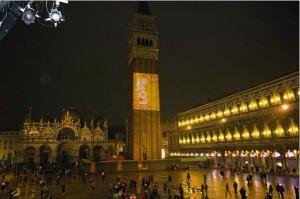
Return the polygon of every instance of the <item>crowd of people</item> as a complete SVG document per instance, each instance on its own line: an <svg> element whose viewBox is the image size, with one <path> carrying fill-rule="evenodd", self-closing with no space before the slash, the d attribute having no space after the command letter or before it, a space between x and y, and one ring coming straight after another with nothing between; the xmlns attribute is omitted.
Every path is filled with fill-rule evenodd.
<svg viewBox="0 0 300 199"><path fill-rule="evenodd" d="M89 184L91 191L95 191L98 187L96 185L95 178L104 183L111 183L111 177L108 182L104 169L101 169L96 176L91 175L83 168L76 164L76 170L68 168L61 168L54 164L42 167L38 166L33 168L23 165L10 170L1 168L0 172L1 176L1 192L7 194L9 199L19 199L22 192L22 185L29 184L31 183L33 186L38 187L38 192L40 195L40 199L53 199L53 194L50 190L50 185L60 188L61 196L65 195L67 191L66 183L66 179L72 180L76 180L80 182ZM146 176L143 177L139 183L136 179L132 179L128 182L117 176L115 183L110 184L110 191L108 191L113 199L158 199L162 198L173 199L184 199L186 195L192 195L202 199L208 199L210 195L208 185L206 181L206 175L203 176L203 183L192 181L192 176L190 172L187 172L186 177L186 181L179 184L173 183L172 175L167 177L164 182L157 183L152 175ZM231 184L225 176L225 172L223 168L218 171L225 182L225 189L224 198L230 198L234 195L235 198L247 199L247 187L240 185L235 181ZM261 180L268 184L267 191L264 199L284 198L285 189L283 185L278 183L274 186L267 181L267 176L262 173L261 176ZM253 175L250 173L245 176L246 185L250 188L253 182ZM294 187L295 198L299 198L299 190L297 186ZM14 181L10 181L8 175L13 176ZM231 174L236 175L234 170ZM273 196L277 193L277 197ZM233 193L231 191L233 187ZM196 186L192 185L199 184Z"/></svg>

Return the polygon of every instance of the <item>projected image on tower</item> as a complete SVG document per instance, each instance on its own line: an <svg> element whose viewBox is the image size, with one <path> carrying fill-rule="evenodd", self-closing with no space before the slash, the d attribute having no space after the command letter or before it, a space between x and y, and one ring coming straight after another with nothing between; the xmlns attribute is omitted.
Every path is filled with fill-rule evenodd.
<svg viewBox="0 0 300 199"><path fill-rule="evenodd" d="M133 108L136 110L150 110L159 111L159 102L158 81L158 76L159 75L155 74L137 73L133 73Z"/></svg>

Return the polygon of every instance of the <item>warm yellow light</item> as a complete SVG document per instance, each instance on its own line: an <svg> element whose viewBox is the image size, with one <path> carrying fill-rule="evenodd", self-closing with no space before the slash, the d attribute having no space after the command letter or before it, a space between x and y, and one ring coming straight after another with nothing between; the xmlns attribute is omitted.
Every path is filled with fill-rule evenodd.
<svg viewBox="0 0 300 199"><path fill-rule="evenodd" d="M290 118L290 124L288 130L289 134L293 136L293 135L297 135L298 133L298 126L294 123L293 118Z"/></svg>
<svg viewBox="0 0 300 199"><path fill-rule="evenodd" d="M182 139L182 144L186 144L186 140L184 135Z"/></svg>
<svg viewBox="0 0 300 199"><path fill-rule="evenodd" d="M232 140L232 136L230 131L229 130L228 128L227 130L226 139L227 141L231 141Z"/></svg>
<svg viewBox="0 0 300 199"><path fill-rule="evenodd" d="M209 121L210 119L208 112L205 116L205 121Z"/></svg>
<svg viewBox="0 0 300 199"><path fill-rule="evenodd" d="M289 108L290 107L289 104L283 104L282 103L281 108L283 111L287 111Z"/></svg>
<svg viewBox="0 0 300 199"><path fill-rule="evenodd" d="M249 133L248 129L247 129L245 125L243 128L242 138L245 139L249 139L250 136Z"/></svg>
<svg viewBox="0 0 300 199"><path fill-rule="evenodd" d="M224 116L228 117L229 115L230 117L230 112L229 108L225 108L224 112Z"/></svg>
<svg viewBox="0 0 300 199"><path fill-rule="evenodd" d="M207 142L211 142L211 137L208 131L207 134L206 140Z"/></svg>
<svg viewBox="0 0 300 199"><path fill-rule="evenodd" d="M191 143L194 144L195 142L194 136L192 134L191 139Z"/></svg>
<svg viewBox="0 0 300 199"><path fill-rule="evenodd" d="M278 93L274 93L271 97L271 100L270 101L272 105L277 105L281 103L281 99L279 94Z"/></svg>
<svg viewBox="0 0 300 199"><path fill-rule="evenodd" d="M205 143L205 138L203 134L202 134L201 138L201 142L204 143Z"/></svg>
<svg viewBox="0 0 300 199"><path fill-rule="evenodd" d="M199 135L197 133L196 139L196 143L200 143Z"/></svg>
<svg viewBox="0 0 300 199"><path fill-rule="evenodd" d="M181 125L184 126L186 125L186 122L184 121L182 121Z"/></svg>
<svg viewBox="0 0 300 199"><path fill-rule="evenodd" d="M187 119L185 123L187 125L191 124L190 123L188 119Z"/></svg>
<svg viewBox="0 0 300 199"><path fill-rule="evenodd" d="M276 136L283 136L284 134L284 130L278 120L277 123L276 128L274 132Z"/></svg>
<svg viewBox="0 0 300 199"><path fill-rule="evenodd" d="M212 112L210 115L210 119L212 120L216 119L216 115L215 112Z"/></svg>
<svg viewBox="0 0 300 199"><path fill-rule="evenodd" d="M197 117L195 117L194 121L196 122L194 123L199 123L199 118Z"/></svg>
<svg viewBox="0 0 300 199"><path fill-rule="evenodd" d="M187 130L190 130L191 128L191 126L187 126Z"/></svg>
<svg viewBox="0 0 300 199"><path fill-rule="evenodd" d="M271 137L271 131L268 125L267 124L266 122L264 125L264 129L262 133L264 137Z"/></svg>
<svg viewBox="0 0 300 199"><path fill-rule="evenodd" d="M235 140L240 140L240 133L236 127L235 126L235 131L234 136L233 136Z"/></svg>
<svg viewBox="0 0 300 199"><path fill-rule="evenodd" d="M222 142L224 141L224 135L222 131L220 129L219 133L218 140Z"/></svg>
<svg viewBox="0 0 300 199"><path fill-rule="evenodd" d="M248 111L248 107L247 107L246 103L242 102L244 103L241 103L240 108L239 107L240 112L247 112Z"/></svg>
<svg viewBox="0 0 300 199"><path fill-rule="evenodd" d="M213 130L213 135L212 140L213 142L217 142L218 140L218 138L215 132Z"/></svg>
<svg viewBox="0 0 300 199"><path fill-rule="evenodd" d="M263 95L259 101L259 106L260 108L264 108L269 106L268 99L264 96Z"/></svg>
<svg viewBox="0 0 300 199"><path fill-rule="evenodd" d="M190 136L188 134L186 141L187 144L190 144Z"/></svg>
<svg viewBox="0 0 300 199"><path fill-rule="evenodd" d="M231 110L231 113L234 115L239 113L239 110L237 106L235 105L234 105Z"/></svg>
<svg viewBox="0 0 300 199"><path fill-rule="evenodd" d="M199 119L200 122L203 122L204 121L204 117L201 115Z"/></svg>
<svg viewBox="0 0 300 199"><path fill-rule="evenodd" d="M255 124L254 125L254 126L252 134L251 134L253 138L259 138L260 137L260 133Z"/></svg>
<svg viewBox="0 0 300 199"><path fill-rule="evenodd" d="M256 110L258 108L256 100L254 100L254 99L250 101L249 105L249 109L252 110Z"/></svg>
<svg viewBox="0 0 300 199"><path fill-rule="evenodd" d="M178 122L178 126L181 127L182 125L182 123L180 122Z"/></svg>
<svg viewBox="0 0 300 199"><path fill-rule="evenodd" d="M283 95L283 99L287 101L294 101L295 100L295 96L293 91L289 89L287 89L284 93Z"/></svg>
<svg viewBox="0 0 300 199"><path fill-rule="evenodd" d="M193 125L195 121L194 120L192 117L190 120L190 124Z"/></svg>
<svg viewBox="0 0 300 199"><path fill-rule="evenodd" d="M224 123L228 120L225 118L224 118L220 120L222 121L220 122Z"/></svg>
<svg viewBox="0 0 300 199"><path fill-rule="evenodd" d="M223 117L223 113L222 110L218 110L217 115L218 118L222 118Z"/></svg>

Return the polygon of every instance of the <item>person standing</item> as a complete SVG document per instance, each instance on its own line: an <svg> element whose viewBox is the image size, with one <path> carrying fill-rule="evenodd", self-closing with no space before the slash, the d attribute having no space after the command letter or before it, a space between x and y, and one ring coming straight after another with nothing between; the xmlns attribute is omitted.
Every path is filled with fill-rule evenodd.
<svg viewBox="0 0 300 199"><path fill-rule="evenodd" d="M105 179L105 173L103 167L101 170L101 175L103 183Z"/></svg>
<svg viewBox="0 0 300 199"><path fill-rule="evenodd" d="M240 190L241 199L246 199L246 191L243 186L242 186Z"/></svg>
<svg viewBox="0 0 300 199"><path fill-rule="evenodd" d="M276 185L276 190L278 194L278 197L280 197L280 186L278 182Z"/></svg>
<svg viewBox="0 0 300 199"><path fill-rule="evenodd" d="M66 189L64 181L61 186L62 194L63 195L65 195L65 187Z"/></svg>
<svg viewBox="0 0 300 199"><path fill-rule="evenodd" d="M235 196L237 193L238 185L236 181L234 181L233 185Z"/></svg>

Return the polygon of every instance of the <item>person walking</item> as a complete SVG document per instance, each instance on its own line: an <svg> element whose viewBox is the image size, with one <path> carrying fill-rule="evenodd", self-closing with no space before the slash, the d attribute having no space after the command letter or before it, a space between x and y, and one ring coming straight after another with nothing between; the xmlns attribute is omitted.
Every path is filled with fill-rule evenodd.
<svg viewBox="0 0 300 199"><path fill-rule="evenodd" d="M103 168L102 167L101 172L102 182L104 182L105 178L105 173Z"/></svg>
<svg viewBox="0 0 300 199"><path fill-rule="evenodd" d="M278 195L278 197L280 197L280 193L279 189L280 191L280 186L278 182L277 182L276 186L276 190Z"/></svg>
<svg viewBox="0 0 300 199"><path fill-rule="evenodd" d="M299 188L294 185L294 190L296 198L297 199L299 199Z"/></svg>
<svg viewBox="0 0 300 199"><path fill-rule="evenodd" d="M246 199L247 198L246 195L246 191L244 187L242 186L240 190L241 199Z"/></svg>
<svg viewBox="0 0 300 199"><path fill-rule="evenodd" d="M64 181L61 186L62 195L65 195L65 191L66 187Z"/></svg>
<svg viewBox="0 0 300 199"><path fill-rule="evenodd" d="M273 197L273 188L272 184L270 184L268 190L270 195L271 194Z"/></svg>
<svg viewBox="0 0 300 199"><path fill-rule="evenodd" d="M284 192L285 190L282 184L281 186L280 184L279 191L281 198L284 198Z"/></svg>
<svg viewBox="0 0 300 199"><path fill-rule="evenodd" d="M237 193L238 185L236 181L234 181L233 185L235 196Z"/></svg>
<svg viewBox="0 0 300 199"><path fill-rule="evenodd" d="M227 198L227 194L229 194L231 198L231 193L230 192L228 183L226 183L225 197L226 198Z"/></svg>

